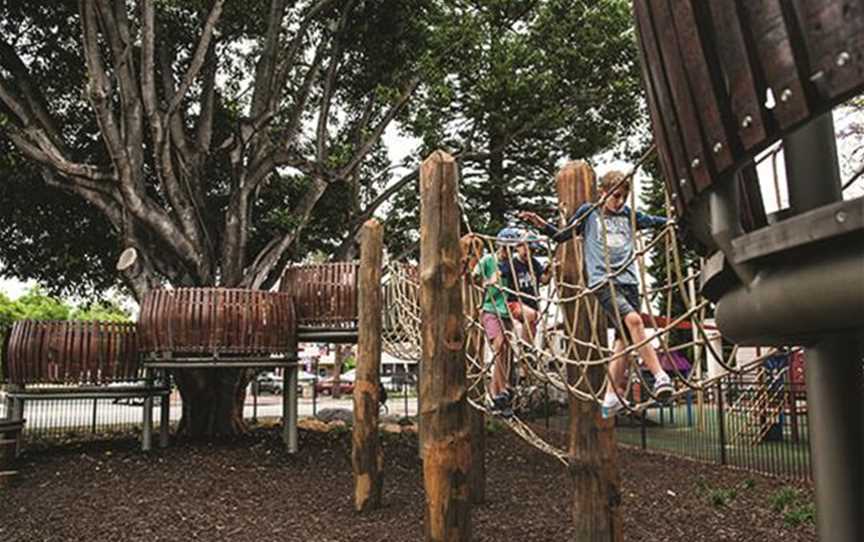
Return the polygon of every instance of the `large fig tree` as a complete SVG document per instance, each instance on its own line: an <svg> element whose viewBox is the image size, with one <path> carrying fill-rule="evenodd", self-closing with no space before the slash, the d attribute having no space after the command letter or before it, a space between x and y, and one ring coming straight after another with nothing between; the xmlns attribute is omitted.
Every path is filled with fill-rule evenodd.
<svg viewBox="0 0 864 542"><path fill-rule="evenodd" d="M46 269L68 269L100 288L111 282L86 271L110 272L109 261L126 248L135 248L138 260L119 277L135 298L161 285L270 288L291 256L297 258L297 240L330 185L349 182L371 161L382 160L381 138L424 82L423 69L435 63L436 45L428 41L434 9L427 0L95 0L36 2L0 0L0 151L3 155L2 206L12 209L16 224L0 219L0 227L17 234L8 250L39 246L49 264L13 257L12 270L36 278ZM238 370L178 371L177 378L186 408L183 428L193 436L229 434L242 430L242 392L250 375ZM30 200L38 215L15 203Z"/></svg>

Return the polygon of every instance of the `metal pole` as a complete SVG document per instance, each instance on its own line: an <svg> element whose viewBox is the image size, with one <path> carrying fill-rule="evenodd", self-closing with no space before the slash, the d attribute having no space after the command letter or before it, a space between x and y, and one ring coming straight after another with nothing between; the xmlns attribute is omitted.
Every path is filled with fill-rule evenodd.
<svg viewBox="0 0 864 542"><path fill-rule="evenodd" d="M789 199L793 216L834 202L842 200L842 193L836 146L835 134L832 114L829 112L815 119L783 140Z"/></svg>
<svg viewBox="0 0 864 542"><path fill-rule="evenodd" d="M91 425L91 434L96 434L97 413L98 403L98 399L94 398L93 401L93 405Z"/></svg>
<svg viewBox="0 0 864 542"><path fill-rule="evenodd" d="M142 450L146 452L150 451L152 447L153 408L153 396L149 395L144 398L143 407ZM153 387L153 378L152 369L147 368L145 371L145 382L148 389Z"/></svg>
<svg viewBox="0 0 864 542"><path fill-rule="evenodd" d="M167 389L167 393L161 396L160 403L160 433L159 444L160 448L165 448L169 446L170 432L170 412L171 390L171 384L170 375L167 369L162 369L161 372L162 385Z"/></svg>
<svg viewBox="0 0 864 542"><path fill-rule="evenodd" d="M19 398L11 399L9 416L14 421L20 421L24 419L24 400ZM15 456L16 458L21 454L23 447L23 434L24 430L22 426L22 430L16 434ZM24 391L24 385L9 385L9 391Z"/></svg>
<svg viewBox="0 0 864 542"><path fill-rule="evenodd" d="M641 420L640 429L640 434L641 448L646 451L647 447L647 413L645 409L641 410L640 422Z"/></svg>
<svg viewBox="0 0 864 542"><path fill-rule="evenodd" d="M313 383L313 390L312 403L313 417L317 417L317 393L319 374L319 362L317 357L314 363L315 373Z"/></svg>
<svg viewBox="0 0 864 542"><path fill-rule="evenodd" d="M725 419L723 394L722 381L718 380L716 385L717 391L718 419L718 433L720 445L719 447L720 455L720 465L727 465L726 444Z"/></svg>
<svg viewBox="0 0 864 542"><path fill-rule="evenodd" d="M297 430L298 414L298 395L297 391L298 379L298 365L295 364L285 368L283 380L285 387L283 391L283 440L289 453L296 453L298 450L298 434Z"/></svg>
<svg viewBox="0 0 864 542"><path fill-rule="evenodd" d="M253 411L252 424L258 424L257 413L258 402L259 384L257 374L253 377L251 389L252 389L253 401ZM283 375L283 396L285 391L284 388L284 372Z"/></svg>
<svg viewBox="0 0 864 542"><path fill-rule="evenodd" d="M807 352L808 429L811 446L817 505L817 526L820 540L835 542L859 542L864 539L864 522L861 515L864 510L864 467L861 462L864 457L864 407L861 402L861 388L864 377L862 373L862 344L852 335L828 336Z"/></svg>

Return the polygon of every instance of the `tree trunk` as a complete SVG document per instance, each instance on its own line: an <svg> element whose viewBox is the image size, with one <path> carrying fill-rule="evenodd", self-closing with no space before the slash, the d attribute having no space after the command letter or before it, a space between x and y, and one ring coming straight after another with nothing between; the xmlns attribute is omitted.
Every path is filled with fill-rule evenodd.
<svg viewBox="0 0 864 542"><path fill-rule="evenodd" d="M490 140L489 147L491 151L489 158L489 189L488 194L489 210L493 223L497 223L503 226L507 221L506 214L510 209L507 201L504 168L504 156L503 152L500 148L504 137L494 129L490 135Z"/></svg>
<svg viewBox="0 0 864 542"><path fill-rule="evenodd" d="M174 369L172 373L181 395L183 407L183 412L178 431L180 435L195 439L237 435L246 432L247 428L243 418L243 407L245 400L247 386L254 372L247 369L216 368L218 369Z"/></svg>

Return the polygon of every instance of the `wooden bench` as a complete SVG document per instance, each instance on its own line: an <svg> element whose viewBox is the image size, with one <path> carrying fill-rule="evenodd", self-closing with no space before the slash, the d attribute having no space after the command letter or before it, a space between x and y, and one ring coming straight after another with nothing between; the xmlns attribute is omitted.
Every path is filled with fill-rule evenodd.
<svg viewBox="0 0 864 542"><path fill-rule="evenodd" d="M151 449L153 397L162 397L163 424L160 429L160 444L166 447L168 438L167 420L169 387L165 379L158 383L151 372L142 367L138 354L137 326L133 323L23 320L15 323L9 334L3 359L3 373L13 420L23 420L26 402L75 399L107 399L144 398L142 447L145 451Z"/></svg>

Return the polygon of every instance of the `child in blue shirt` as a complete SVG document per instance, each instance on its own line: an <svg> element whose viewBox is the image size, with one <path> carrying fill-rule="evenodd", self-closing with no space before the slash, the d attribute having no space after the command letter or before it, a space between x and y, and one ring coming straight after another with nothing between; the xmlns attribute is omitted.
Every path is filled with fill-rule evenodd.
<svg viewBox="0 0 864 542"><path fill-rule="evenodd" d="M639 286L634 255L634 233L631 227L631 210L625 203L630 191L630 184L623 172L613 171L603 177L600 184L602 205L592 210L593 204L582 204L564 228L559 230L534 213L525 211L519 217L531 223L558 242L566 241L576 234L582 235L585 273L589 289L597 288L595 293L602 307L616 325L616 339L613 346L613 358L609 366L610 377L602 406L603 418L609 418L624 407L619 398L625 394L627 363L622 353L625 347L624 335L634 344L645 341L646 335L640 311ZM645 364L655 377L654 393L662 401L668 400L674 390L670 377L662 368L652 345L647 342L637 349ZM649 215L635 211L636 229L659 228L667 223L667 218Z"/></svg>

